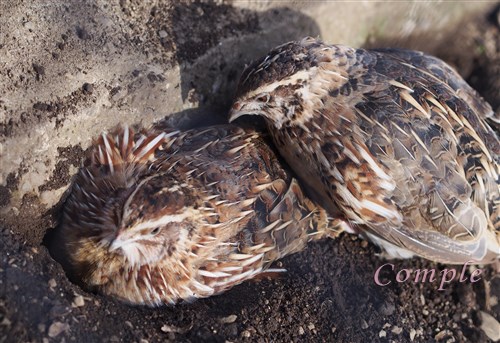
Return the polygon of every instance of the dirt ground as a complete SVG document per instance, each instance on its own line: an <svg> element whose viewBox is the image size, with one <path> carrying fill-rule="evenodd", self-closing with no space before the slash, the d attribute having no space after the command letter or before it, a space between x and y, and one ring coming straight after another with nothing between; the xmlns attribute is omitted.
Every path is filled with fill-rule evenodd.
<svg viewBox="0 0 500 343"><path fill-rule="evenodd" d="M500 313L500 279L497 266L486 267L479 282L451 282L440 292L438 283L396 283L395 274L400 269L435 268L439 271L450 267L422 260L392 261L396 272L384 269L382 280L392 282L385 288L374 283L374 272L386 262L377 255L379 251L372 245L356 237L344 235L337 240L310 244L305 251L282 260L278 264L289 271L280 278L246 282L219 296L173 307L149 308L127 306L108 298L87 293L68 281L61 267L51 257L48 250L51 229L56 225L61 203L43 213L41 224L35 227L30 223L37 214L38 199L25 195L23 199L22 216L13 221L0 221L0 342L201 342L493 342L488 337L498 336ZM490 14L464 26L456 37L449 36L449 45L434 49L438 55L456 66L468 80L492 105L496 111L500 111L500 12L498 8ZM42 120L47 113L57 118L71 110L73 104L91 103L102 86L86 83L69 97L53 103L36 103L31 113L0 127L2 135L8 136L23 128L23 124ZM222 22L194 44L185 33L188 28L179 23L175 57L188 62L218 43L210 33L220 35L229 30ZM84 153L78 144L58 151L64 162L57 166L52 178L45 183L46 189L56 189L67 183ZM87 41L94 38L81 26L76 32L76 39L64 33L51 54L53 58L71 58L71 39ZM0 207L6 204L19 183L19 176L12 174L0 191ZM239 32L252 32L262 25L251 13L245 13L244 25L230 29ZM227 109L227 100L222 101L198 98L192 101L202 105L209 103L213 112L222 113ZM219 69L200 72L199 77L214 77L219 71L233 79L237 77L238 70L226 70L222 64ZM193 9L178 9L172 12L180 19L208 9L201 5ZM29 72L35 78L46 78L50 68L34 64ZM366 42L366 46L406 45L403 41L379 40L375 38ZM180 81L186 98L198 94L189 91L196 81L191 76ZM144 73L144 81L153 84L161 81L161 73ZM28 92L34 88L34 83L20 79L15 87ZM111 101L123 101L120 88L109 88ZM139 4L133 1L123 1L121 9L126 14ZM154 28L162 13L159 9L148 24ZM155 63L171 64L174 57L156 54L164 59ZM219 11L234 16L242 13L220 6ZM172 43L168 37L160 34L166 50ZM179 115L191 115L196 109L179 110ZM228 91L229 83L222 81L219 92ZM269 13L270 18L289 15L285 13ZM130 36L138 45L145 44L136 36ZM209 124L218 119L209 119L198 124ZM469 276L474 269L468 268L465 275ZM43 245L38 244L47 231ZM142 85L138 83L134 86L141 90ZM193 27L199 32L205 29ZM423 46L427 38L422 37Z"/></svg>

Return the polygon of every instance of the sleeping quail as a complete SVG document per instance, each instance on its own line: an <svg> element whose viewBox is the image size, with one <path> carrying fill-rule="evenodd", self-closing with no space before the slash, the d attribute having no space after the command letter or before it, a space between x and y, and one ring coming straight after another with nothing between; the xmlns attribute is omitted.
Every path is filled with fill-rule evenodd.
<svg viewBox="0 0 500 343"><path fill-rule="evenodd" d="M70 194L65 204L60 230L69 264L69 273L87 288L115 297L132 304L146 304L152 306L211 296L271 269L270 265L280 257L302 250L308 241L327 236L336 237L335 224L322 210L305 197L293 176L277 162L277 158L259 134L230 125L181 132L170 129L151 129L135 133L129 128L118 129L112 134L104 133L91 148L89 156L77 175Z"/></svg>
<svg viewBox="0 0 500 343"><path fill-rule="evenodd" d="M437 262L462 264L466 262L489 263L497 260L500 254L500 141L486 120L498 121L488 104L453 70L441 60L416 51L392 49L368 50L326 44L311 37L279 46L247 68L241 77L235 102L230 113L230 122L243 115L258 115L264 118L280 153L306 186L313 190L331 215L337 216L381 246L393 257L409 257L415 254Z"/></svg>

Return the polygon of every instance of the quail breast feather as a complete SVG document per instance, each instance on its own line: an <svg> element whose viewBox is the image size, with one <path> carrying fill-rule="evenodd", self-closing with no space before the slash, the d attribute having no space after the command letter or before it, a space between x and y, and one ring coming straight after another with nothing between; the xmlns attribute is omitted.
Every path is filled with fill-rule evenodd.
<svg viewBox="0 0 500 343"><path fill-rule="evenodd" d="M273 152L258 133L229 125L224 125L197 130L179 131L171 129L152 129L135 132L129 128L120 128L111 133L103 133L91 148L89 156L76 176L71 192L65 203L60 227L71 274L86 287L132 304L161 305L211 296L269 270L271 263L284 256L302 250L308 241L338 234L332 220L325 211L306 198L298 184L289 172L281 166Z"/></svg>
<svg viewBox="0 0 500 343"><path fill-rule="evenodd" d="M454 70L441 60L416 51L393 49L366 50L326 44L311 37L288 43L274 49L266 56L254 62L243 72L230 116L230 122L243 115L256 115L264 117L280 153L299 177L302 184L320 194L322 205L337 216L346 218L352 226L361 230L383 247L397 248L439 262L460 264L471 260L478 263L491 263L500 257L500 144L498 136L488 124L487 120L498 121L490 107Z"/></svg>

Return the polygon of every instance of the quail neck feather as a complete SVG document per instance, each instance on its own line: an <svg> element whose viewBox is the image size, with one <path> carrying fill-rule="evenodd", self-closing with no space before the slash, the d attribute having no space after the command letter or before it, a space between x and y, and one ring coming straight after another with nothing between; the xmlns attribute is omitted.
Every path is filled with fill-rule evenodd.
<svg viewBox="0 0 500 343"><path fill-rule="evenodd" d="M280 153L306 186L318 194L324 206L333 214L340 216L396 257L408 257L415 254L435 261L460 264L472 260L478 263L494 262L500 255L500 184L499 175L500 145L498 137L487 121L499 121L487 103L450 67L439 59L415 51L392 49L368 50L326 44L311 37L288 43L274 49L266 56L250 65L242 75L230 116L230 122L243 115L263 116Z"/></svg>
<svg viewBox="0 0 500 343"><path fill-rule="evenodd" d="M60 227L70 267L69 272L86 287L118 298L129 303L153 305L168 304L214 295L270 269L271 263L284 256L302 250L308 241L338 234L334 229L334 224L323 209L318 207L305 197L293 176L278 163L275 155L259 134L229 125L180 132L170 129L152 129L135 133L130 128L118 129L113 133L102 135L91 148L89 157L77 175L70 196L66 202Z"/></svg>

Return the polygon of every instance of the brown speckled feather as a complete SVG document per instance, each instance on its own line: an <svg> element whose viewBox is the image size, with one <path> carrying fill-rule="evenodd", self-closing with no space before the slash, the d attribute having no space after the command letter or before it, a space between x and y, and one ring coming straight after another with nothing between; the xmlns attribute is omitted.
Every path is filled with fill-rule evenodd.
<svg viewBox="0 0 500 343"><path fill-rule="evenodd" d="M181 132L170 129L152 129L135 134L128 128L118 130L112 134L103 134L92 148L90 157L77 175L72 192L64 208L64 217L61 227L74 272L86 286L135 304L156 305L209 296L218 293L268 270L271 263L288 254L302 250L309 240L337 235L325 211L306 198L295 180L278 162L273 152L257 133L228 125Z"/></svg>
<svg viewBox="0 0 500 343"><path fill-rule="evenodd" d="M353 224L365 226L370 237L394 254L407 255L406 251L397 252L393 245L433 260L449 263L462 263L471 260L488 264L500 256L499 234L500 230L500 145L498 137L484 119L493 117L491 108L444 62L419 52L390 49L368 51L337 45L331 45L309 38L299 42L288 43L271 52L264 60L273 60L273 64L290 63L305 60L293 73L276 74L272 82L267 82L266 68L261 67L259 72L246 71L232 113L231 120L245 114L264 115L279 151L306 185L320 194L325 206L333 213L342 215ZM289 70L294 68L269 66L273 70ZM245 81L246 77L265 81ZM259 84L256 89L247 84Z"/></svg>

